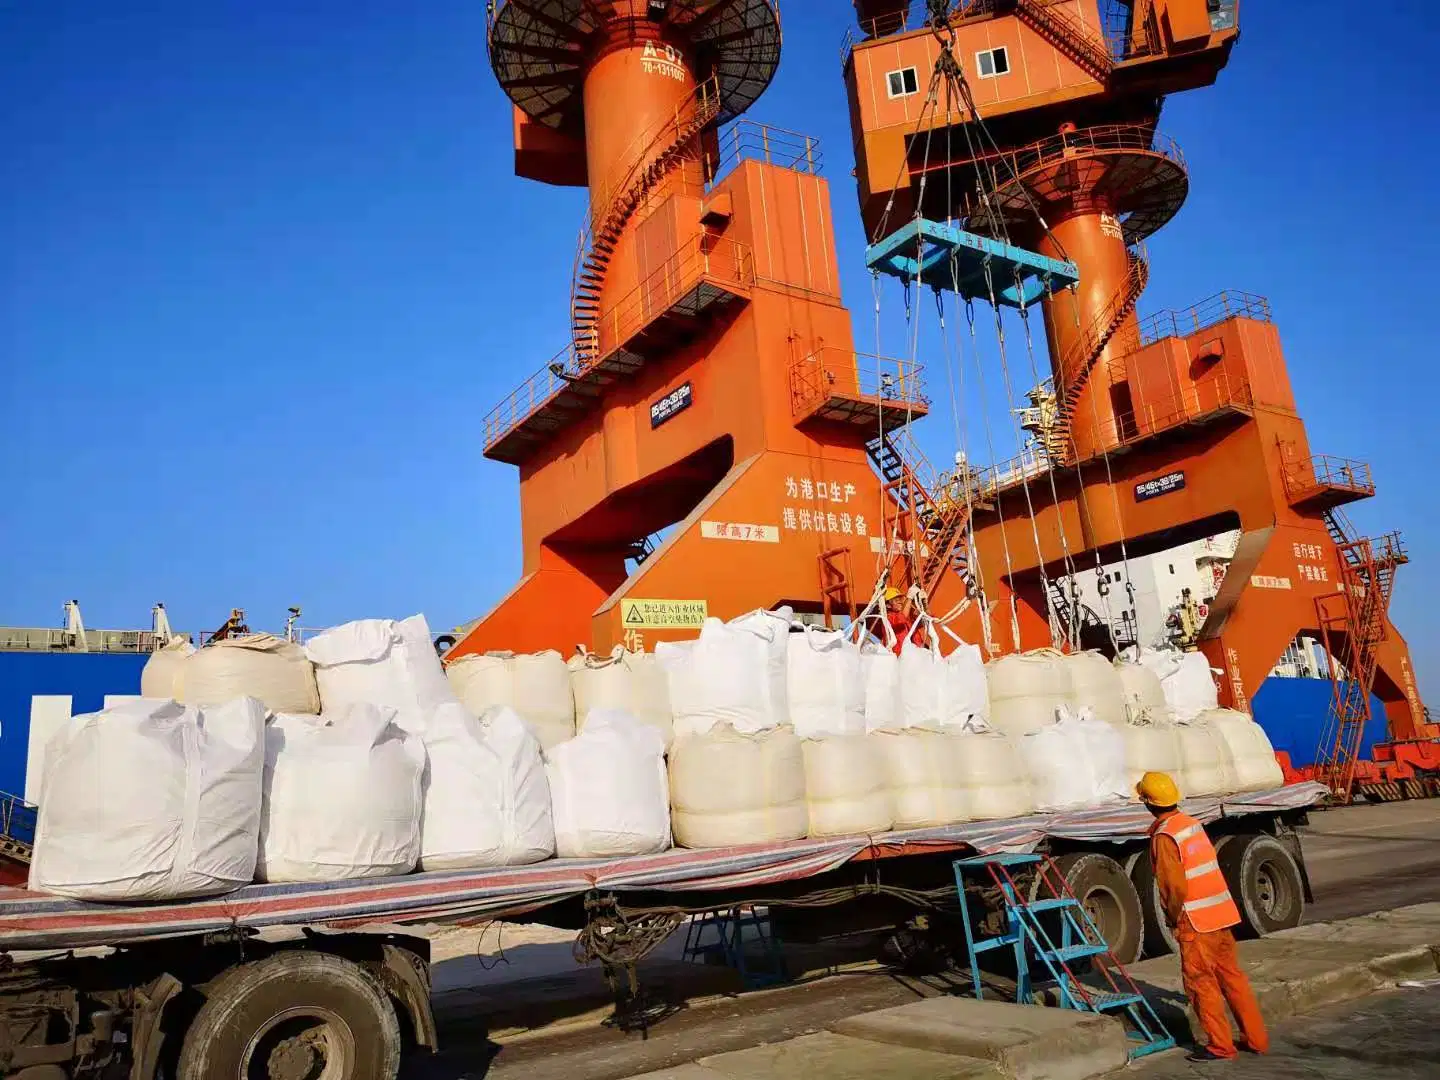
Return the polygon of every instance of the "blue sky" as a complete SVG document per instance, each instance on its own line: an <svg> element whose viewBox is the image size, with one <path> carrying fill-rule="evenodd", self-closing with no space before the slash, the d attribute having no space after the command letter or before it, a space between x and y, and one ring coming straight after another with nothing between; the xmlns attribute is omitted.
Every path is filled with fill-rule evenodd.
<svg viewBox="0 0 1440 1080"><path fill-rule="evenodd" d="M484 5L476 0L53 2L0 4L0 436L5 495L0 516L0 623L54 624L65 598L79 598L91 626L141 626L158 598L187 629L217 625L232 604L247 607L255 625L281 626L287 604L302 603L308 625L424 610L441 626L484 612L519 574L516 471L482 458L480 422L490 407L564 343L570 267L583 196L513 177L509 111L485 58ZM1440 565L1435 486L1437 378L1424 271L1437 244L1431 188L1440 160L1433 128L1440 19L1400 0L1365 10L1372 44L1346 55L1354 5L1309 3L1303 29L1276 4L1243 4L1243 39L1216 87L1170 100L1161 127L1182 145L1192 170L1192 196L1179 218L1149 242L1154 273L1141 311L1185 306L1226 287L1270 296L1314 450L1370 459L1382 494L1352 514L1365 530L1403 529L1414 561L1402 571L1395 610L1430 695L1440 694L1440 617L1430 603ZM862 349L869 344L870 287L854 200L839 43L852 18L849 4L790 0L780 75L750 116L820 137L834 190L843 278ZM887 338L904 324L898 292L886 294ZM926 437L938 449L951 429L942 417Z"/></svg>

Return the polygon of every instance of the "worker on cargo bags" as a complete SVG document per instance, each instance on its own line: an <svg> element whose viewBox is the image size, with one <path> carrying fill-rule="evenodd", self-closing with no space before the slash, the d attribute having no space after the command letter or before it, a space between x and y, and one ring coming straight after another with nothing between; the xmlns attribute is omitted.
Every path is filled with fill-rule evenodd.
<svg viewBox="0 0 1440 1080"><path fill-rule="evenodd" d="M907 637L911 635L915 620L912 611L912 602L897 588L889 585L884 592L885 618L894 634L895 639L892 648L898 656ZM918 644L924 644L917 629L914 633Z"/></svg>
<svg viewBox="0 0 1440 1080"><path fill-rule="evenodd" d="M1189 1056L1196 1061L1225 1060L1237 1056L1226 1006L1232 1011L1243 1035L1245 1049L1262 1054L1268 1050L1268 1035L1250 984L1239 965L1233 927L1242 920L1218 864L1216 851L1199 821L1179 811L1180 791L1170 775L1159 772L1146 772L1136 786L1137 795L1156 819L1149 831L1151 859L1164 917L1178 941L1184 990L1207 1035L1208 1045Z"/></svg>

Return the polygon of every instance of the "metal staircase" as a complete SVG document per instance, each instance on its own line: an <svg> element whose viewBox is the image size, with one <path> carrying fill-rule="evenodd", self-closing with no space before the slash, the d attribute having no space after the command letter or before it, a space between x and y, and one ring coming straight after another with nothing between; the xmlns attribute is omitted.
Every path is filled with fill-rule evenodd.
<svg viewBox="0 0 1440 1080"><path fill-rule="evenodd" d="M1125 280L1093 321L1087 333L1068 350L1059 368L1071 382L1057 404L1053 424L1044 441L1047 450L1055 460L1064 460L1080 398L1099 359L1126 319L1134 310L1148 282L1148 261L1133 249L1128 253L1129 271Z"/></svg>
<svg viewBox="0 0 1440 1080"><path fill-rule="evenodd" d="M1113 69L1114 63L1108 45L1089 27L1073 15L1065 5L1056 3L1052 0L1013 0L1014 9L1017 16L1098 82L1106 83Z"/></svg>
<svg viewBox="0 0 1440 1080"><path fill-rule="evenodd" d="M937 477L905 428L879 434L866 443L866 451L883 481L883 489L898 505L897 530L903 535L907 530L898 526L898 519L907 517L914 527L908 530L916 545L911 564L917 568L913 580L930 598L947 572L952 571L969 581L969 550L967 541L972 510L980 505L979 493L972 488L967 499L963 486L969 478ZM938 498L931 492L942 492Z"/></svg>
<svg viewBox="0 0 1440 1080"><path fill-rule="evenodd" d="M646 196L686 155L698 153L696 137L720 115L721 101L717 80L713 77L698 85L693 92L658 129L641 133L630 166L620 179L595 200L589 226L582 232L572 275L572 335L575 363L582 372L600 359L600 347L598 327L601 291L615 247L627 223Z"/></svg>
<svg viewBox="0 0 1440 1080"><path fill-rule="evenodd" d="M952 866L961 903L974 995L983 1000L979 961L980 954L999 949L1012 951L1016 973L1016 1001L1022 1005L1038 1001L1032 980L1031 959L1037 959L1052 982L1059 1007L1102 1014L1115 1014L1125 1022L1130 1060L1174 1047L1176 1042L1112 950L1049 856L1029 854L995 854L955 860ZM976 937L965 878L967 872L985 872L989 890L998 892L1006 927L1001 933L988 937ZM1098 986L1079 981L1072 968L1086 962L1098 975ZM1018 867L1035 873L1034 890L1022 889L1011 872Z"/></svg>
<svg viewBox="0 0 1440 1080"><path fill-rule="evenodd" d="M1409 560L1398 533L1390 533L1376 539L1362 538L1338 507L1324 513L1327 529L1336 546L1340 564L1340 591L1316 599L1323 647L1331 660L1332 706L1317 754L1316 779L1328 786L1335 801L1349 803L1354 789L1356 766L1362 752L1364 730L1371 718L1370 701L1377 665L1377 647L1384 641L1396 569Z"/></svg>

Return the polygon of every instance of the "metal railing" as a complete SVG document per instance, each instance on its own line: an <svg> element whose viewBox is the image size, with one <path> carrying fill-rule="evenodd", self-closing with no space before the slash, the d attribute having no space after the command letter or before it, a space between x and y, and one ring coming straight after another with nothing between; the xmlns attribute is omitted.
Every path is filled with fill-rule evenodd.
<svg viewBox="0 0 1440 1080"><path fill-rule="evenodd" d="M712 281L743 289L754 283L754 262L747 245L724 238L700 235L687 242L593 324L591 330L594 340L589 360L581 361L574 343L567 345L502 401L484 418L484 445L488 449L562 391L571 382L592 370L609 354L667 311L703 281Z"/></svg>
<svg viewBox="0 0 1440 1080"><path fill-rule="evenodd" d="M993 175L992 189L998 189L1015 177L1020 176L1039 166L1080 154L1115 152L1150 152L1166 158L1182 168L1186 168L1185 158L1178 145L1170 138L1156 131L1148 124L1108 124L1081 128L1072 132L1063 132L1012 151L991 154L978 159L980 164L988 166Z"/></svg>
<svg viewBox="0 0 1440 1080"><path fill-rule="evenodd" d="M153 631L121 630L86 630L83 649L75 633L67 629L0 627L0 651L35 651L48 652L85 651L101 653L120 653L149 654L161 646Z"/></svg>
<svg viewBox="0 0 1440 1080"><path fill-rule="evenodd" d="M705 164L706 190L711 189L743 160L755 160L791 170L817 175L822 172L822 155L818 138L789 130L742 119L732 123L718 132L718 155L713 161L707 156Z"/></svg>
<svg viewBox="0 0 1440 1080"><path fill-rule="evenodd" d="M38 814L38 808L18 796L0 791L0 836L33 846Z"/></svg>
<svg viewBox="0 0 1440 1080"><path fill-rule="evenodd" d="M1287 463L1282 476L1287 495L1292 498L1301 498L1324 488L1331 488L1369 495L1376 493L1369 463L1323 454Z"/></svg>
<svg viewBox="0 0 1440 1080"><path fill-rule="evenodd" d="M924 393L922 377L923 367L910 361L857 352L832 346L823 348L793 363L789 372L793 415L805 414L834 395L884 403L899 409L908 405L928 407L929 399Z"/></svg>
<svg viewBox="0 0 1440 1080"><path fill-rule="evenodd" d="M1137 326L1138 340L1137 347L1149 345L1165 338L1187 336L1233 318L1241 317L1258 321L1272 322L1271 307L1265 297L1237 290L1226 290L1204 299L1186 309L1169 309L1156 312L1139 321Z"/></svg>
<svg viewBox="0 0 1440 1080"><path fill-rule="evenodd" d="M1094 453L1111 452L1155 436L1169 430L1232 410L1244 410L1253 407L1251 388L1244 378L1219 375L1186 388L1179 393L1143 403L1133 409L1115 414L1115 424L1112 430L1098 432ZM1043 473L1050 467L1050 459L1043 450L1028 450L1019 455L981 470L979 491L987 496ZM1082 427L1094 421L1083 409L1072 427Z"/></svg>

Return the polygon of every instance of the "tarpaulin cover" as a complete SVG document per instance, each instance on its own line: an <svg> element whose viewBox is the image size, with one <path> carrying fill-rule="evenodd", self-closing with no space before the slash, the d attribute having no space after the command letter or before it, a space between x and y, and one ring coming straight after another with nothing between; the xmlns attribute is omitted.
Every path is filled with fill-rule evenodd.
<svg viewBox="0 0 1440 1080"><path fill-rule="evenodd" d="M730 897L748 891L760 897L764 887L830 871L857 857L874 858L931 847L942 850L963 845L983 853L1032 850L1046 836L1080 840L1122 842L1143 838L1153 818L1134 802L1110 807L892 833L703 850L674 849L660 854L607 860L552 860L530 866L417 873L400 877L307 884L251 885L212 900L116 905L73 901L0 887L0 950L70 948L216 931L239 926L257 928L296 924L340 928L373 923L393 924L474 921L522 913L591 890L713 891ZM1203 821L1310 806L1327 795L1322 784L1304 783L1268 791L1184 801L1185 811Z"/></svg>

